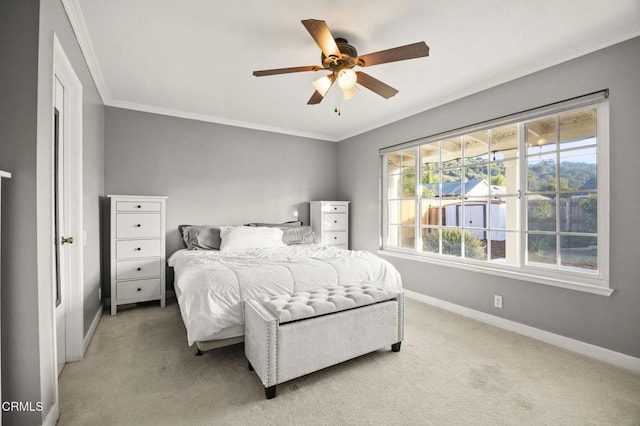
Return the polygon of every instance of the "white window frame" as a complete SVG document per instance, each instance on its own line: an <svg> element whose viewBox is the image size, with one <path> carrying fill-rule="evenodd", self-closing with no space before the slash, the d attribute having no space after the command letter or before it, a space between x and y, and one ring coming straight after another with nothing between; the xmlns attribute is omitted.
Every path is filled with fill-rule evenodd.
<svg viewBox="0 0 640 426"><path fill-rule="evenodd" d="M489 274L607 296L614 292L609 286L610 203L609 111L608 89L587 95L529 110L470 126L380 149L381 172L380 179L380 254ZM416 186L415 199L416 205L415 240L417 244L411 249L387 246L389 228L388 219L387 154L415 148L418 160L420 146L444 139L510 124L518 123L521 131L525 122L543 117L586 108L597 108L597 156L598 200L597 223L598 253L598 273L593 275L583 272L577 272L527 265L525 261L526 243L526 176L527 172L525 139L520 131L519 140L519 185L521 193L519 200L518 252L519 262L518 266L493 263L489 261L460 258L444 255L422 252L420 217L419 211L421 195L419 162L416 172Z"/></svg>

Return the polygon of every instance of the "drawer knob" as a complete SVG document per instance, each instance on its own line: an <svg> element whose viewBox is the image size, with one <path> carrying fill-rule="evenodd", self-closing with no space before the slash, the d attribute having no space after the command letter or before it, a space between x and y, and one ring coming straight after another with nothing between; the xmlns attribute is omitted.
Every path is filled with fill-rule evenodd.
<svg viewBox="0 0 640 426"><path fill-rule="evenodd" d="M140 228L141 226L141 224L136 224L135 227Z"/></svg>
<svg viewBox="0 0 640 426"><path fill-rule="evenodd" d="M138 247L133 250L137 251L141 251L141 249L142 248Z"/></svg>
<svg viewBox="0 0 640 426"><path fill-rule="evenodd" d="M141 271L142 269L143 268L139 267L138 266L137 271Z"/></svg>
<svg viewBox="0 0 640 426"><path fill-rule="evenodd" d="M137 288L137 291L140 292L141 290L141 288Z"/></svg>
<svg viewBox="0 0 640 426"><path fill-rule="evenodd" d="M339 221L335 220L334 219L334 223L337 223Z"/></svg>
<svg viewBox="0 0 640 426"><path fill-rule="evenodd" d="M334 237L334 240L337 240L337 237Z"/></svg>
<svg viewBox="0 0 640 426"><path fill-rule="evenodd" d="M137 205L136 208L141 208L141 205Z"/></svg>

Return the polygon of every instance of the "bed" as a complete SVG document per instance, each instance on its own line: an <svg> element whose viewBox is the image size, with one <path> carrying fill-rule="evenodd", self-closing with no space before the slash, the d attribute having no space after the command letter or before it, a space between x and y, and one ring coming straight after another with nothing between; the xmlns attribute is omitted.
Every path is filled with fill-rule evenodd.
<svg viewBox="0 0 640 426"><path fill-rule="evenodd" d="M241 342L244 334L244 317L243 302L247 300L331 286L365 282L395 289L402 288L400 275L390 263L366 251L353 251L315 244L309 230L297 223L291 224L259 224L251 229L247 226L221 227L194 227L187 225L179 227L187 248L176 251L167 262L174 270L174 286L189 345L197 344L198 352ZM266 233L269 241L264 242Z"/></svg>

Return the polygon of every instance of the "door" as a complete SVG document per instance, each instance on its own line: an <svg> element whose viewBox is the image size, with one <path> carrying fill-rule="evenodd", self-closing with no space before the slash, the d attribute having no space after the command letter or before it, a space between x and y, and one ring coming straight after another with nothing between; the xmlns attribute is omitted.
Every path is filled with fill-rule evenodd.
<svg viewBox="0 0 640 426"><path fill-rule="evenodd" d="M59 377L66 361L66 318L64 286L66 251L64 245L73 241L68 238L65 210L65 146L64 142L65 128L64 88L57 75L55 78L54 99L53 129L54 159L54 246L55 266L54 283L57 359L57 373Z"/></svg>

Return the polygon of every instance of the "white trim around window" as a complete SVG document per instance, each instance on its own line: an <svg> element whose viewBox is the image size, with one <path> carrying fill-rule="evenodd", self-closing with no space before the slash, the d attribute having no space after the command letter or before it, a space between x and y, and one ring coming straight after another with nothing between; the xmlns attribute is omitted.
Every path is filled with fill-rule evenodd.
<svg viewBox="0 0 640 426"><path fill-rule="evenodd" d="M381 149L381 180L380 184L381 228L380 254L505 277L606 296L614 293L609 284L609 186L609 124L608 91L605 90L443 133ZM596 186L568 186L561 180L564 176L560 169L562 156L566 154L570 165L572 154L585 154L589 149L581 149L580 143L590 139L560 139L560 117L579 116L583 111L591 113L591 124L595 137L590 155L597 163L590 167L592 177L595 171ZM509 218L495 229L492 216L493 194L469 195L466 182L479 182L466 174L469 169L476 173L484 167L489 171L497 163L505 163L517 164L517 175L507 173L507 184L495 198L503 200L510 197ZM557 141L541 148L543 154L548 147L550 163L555 162L556 174L550 187L536 187L530 183L530 163L535 164L539 146L526 141L529 134L537 134L538 127L526 127L547 120L557 128L546 136L556 134ZM492 139L495 129L503 127L517 127L516 140L497 156L510 152L504 162L497 160ZM442 146L460 137L459 154L452 154L448 148L446 161L443 147L435 160L429 160L436 171L425 182L423 174L427 163L424 156L434 146ZM592 208L589 225L580 225L568 205L584 207L582 200L591 194L596 200L597 209ZM466 141L483 132L488 132L489 150L477 159L471 149L465 155ZM458 255L445 255L443 240L446 229L461 233L458 244L462 248ZM538 201L553 207L546 224L532 223L533 208ZM510 240L500 243L505 262L496 262L492 247L494 234L512 235ZM484 240L484 254L467 255L467 248L474 248L467 240L467 233L472 233ZM472 206L471 198L485 203L483 225L477 225L478 206ZM583 246L587 246L596 252L583 265ZM552 246L533 253L531 244L539 244L544 240ZM486 186L491 190L493 172L488 171ZM560 214L571 215L571 220L561 223ZM433 240L431 232L440 236L440 246ZM454 212L450 203L457 198L459 205ZM537 253L551 254L550 258L533 256ZM541 144L547 143L539 134L535 139ZM577 245L560 245L566 236L568 244ZM564 229L567 223L577 228ZM528 241L527 234L538 238ZM409 159L405 167L405 156Z"/></svg>

